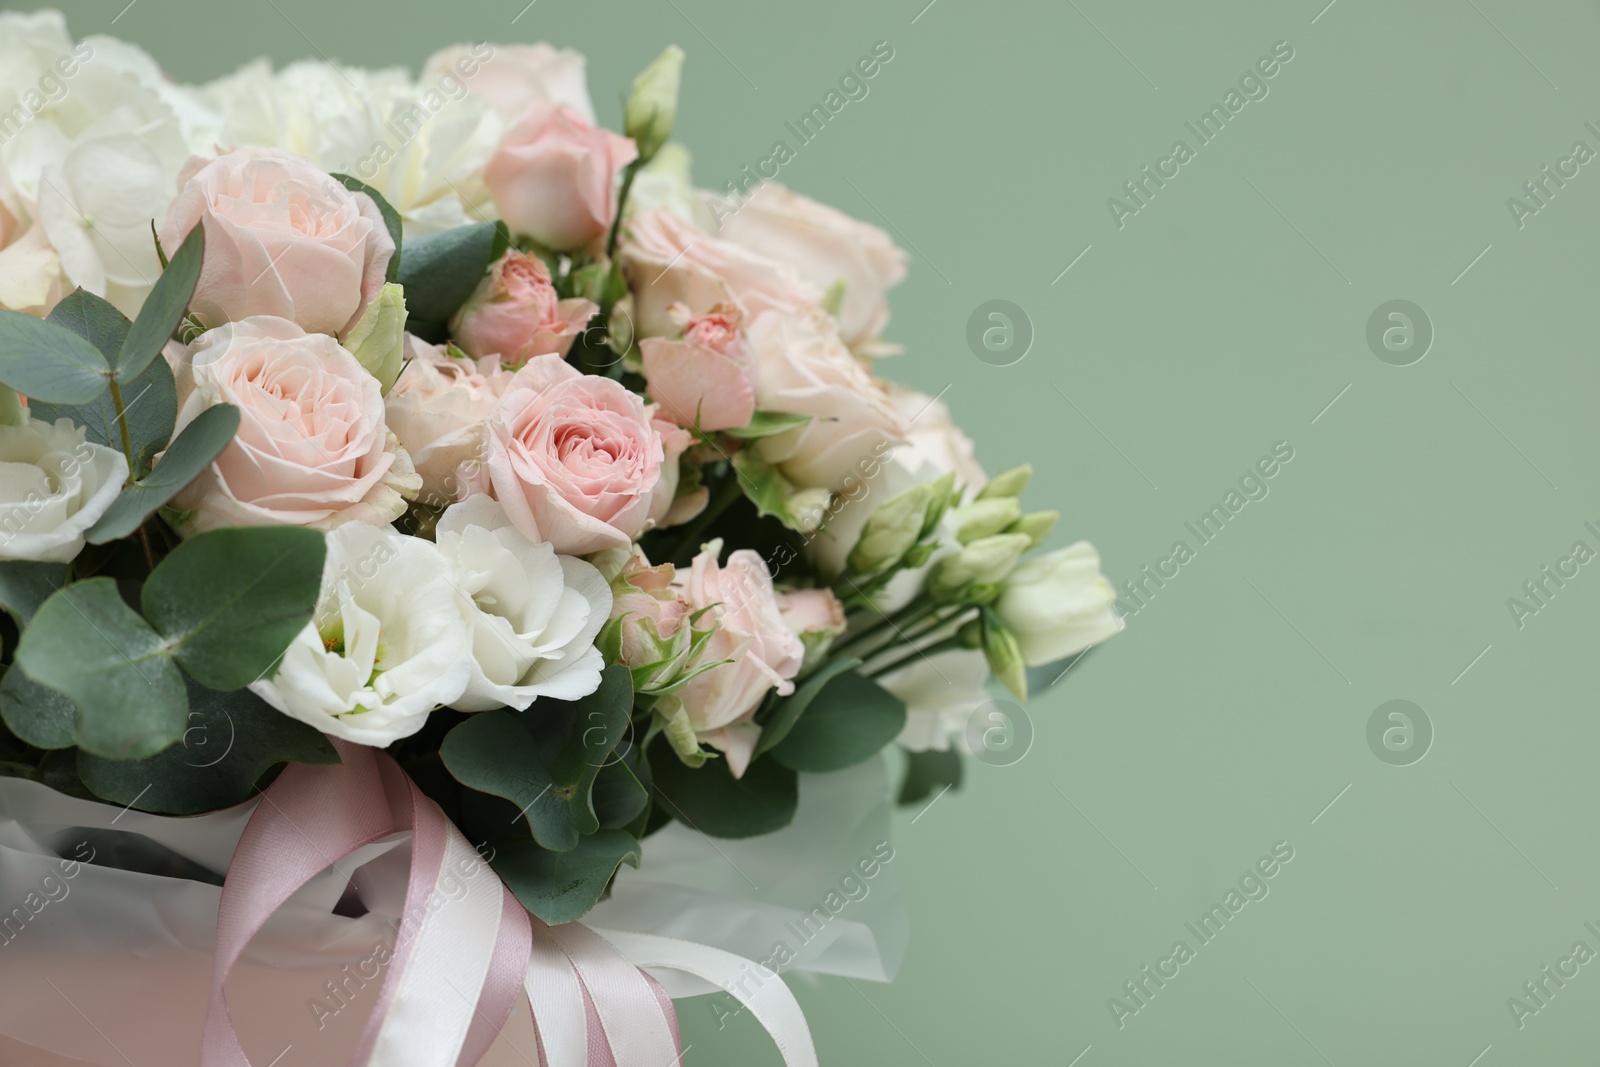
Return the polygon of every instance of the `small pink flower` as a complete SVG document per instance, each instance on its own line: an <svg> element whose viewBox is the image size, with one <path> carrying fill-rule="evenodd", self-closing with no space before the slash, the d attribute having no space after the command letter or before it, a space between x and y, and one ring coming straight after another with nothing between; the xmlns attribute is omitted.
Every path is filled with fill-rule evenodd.
<svg viewBox="0 0 1600 1067"><path fill-rule="evenodd" d="M657 421L643 400L616 381L579 372L554 354L534 356L510 381L486 424L489 483L515 526L530 540L551 542L559 554L582 555L627 544L667 514L677 485L677 453L687 446L687 433ZM664 441L663 429L674 440Z"/></svg>
<svg viewBox="0 0 1600 1067"><path fill-rule="evenodd" d="M589 123L573 108L537 99L530 102L521 117L506 134L483 174L498 212L512 230L558 252L582 249L606 233L618 212L616 181L621 170L638 156L633 141Z"/></svg>
<svg viewBox="0 0 1600 1067"><path fill-rule="evenodd" d="M559 299L544 261L512 249L495 264L474 293L451 321L451 330L459 346L475 359L497 354L507 369L516 369L534 355L552 353L565 357L575 339L599 308L594 302L581 298Z"/></svg>
<svg viewBox="0 0 1600 1067"><path fill-rule="evenodd" d="M651 397L661 404L666 414L683 427L696 427L705 432L748 426L756 407L754 366L749 358L738 325L740 317L736 311L721 311L689 321L682 342L650 337L640 342L643 370Z"/></svg>
<svg viewBox="0 0 1600 1067"><path fill-rule="evenodd" d="M449 355L444 347L430 345L408 334L405 341L408 363L385 400L387 424L412 457L423 484L422 502L437 508L458 500L484 480L486 419L514 375L500 367L498 356L489 356L477 361Z"/></svg>

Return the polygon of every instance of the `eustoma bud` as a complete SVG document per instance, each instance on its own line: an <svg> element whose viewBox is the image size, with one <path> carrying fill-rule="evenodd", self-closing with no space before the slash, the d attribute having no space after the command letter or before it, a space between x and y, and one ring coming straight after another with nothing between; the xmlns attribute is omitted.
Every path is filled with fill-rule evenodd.
<svg viewBox="0 0 1600 1067"><path fill-rule="evenodd" d="M848 559L850 568L859 574L869 574L891 566L900 560L917 542L923 534L927 512L935 494L934 483L920 483L891 497L883 503L866 523Z"/></svg>
<svg viewBox="0 0 1600 1067"><path fill-rule="evenodd" d="M676 45L670 45L635 79L625 110L625 133L637 144L640 166L650 161L670 137L677 113L679 90L684 54Z"/></svg>
<svg viewBox="0 0 1600 1067"><path fill-rule="evenodd" d="M1031 546L1031 539L1024 534L1000 534L973 541L959 552L942 557L935 566L928 580L927 589L931 597L938 603L974 602L974 596L988 597L1012 573L1022 553Z"/></svg>
<svg viewBox="0 0 1600 1067"><path fill-rule="evenodd" d="M1043 542L1059 520L1060 514L1055 509L1024 514L1008 527L1006 532L1026 534L1031 537L1035 546Z"/></svg>
<svg viewBox="0 0 1600 1067"><path fill-rule="evenodd" d="M405 329L407 314L403 287L394 283L386 283L342 343L361 365L379 381L385 394L393 387L403 364Z"/></svg>
<svg viewBox="0 0 1600 1067"><path fill-rule="evenodd" d="M950 513L956 525L956 536L959 543L966 544L1004 532L1021 517L1020 501L1013 497L995 499L982 499L955 509Z"/></svg>
<svg viewBox="0 0 1600 1067"><path fill-rule="evenodd" d="M992 610L986 608L982 611L981 642L991 673L1020 700L1026 700L1028 696L1026 665L1023 653L1017 637Z"/></svg>

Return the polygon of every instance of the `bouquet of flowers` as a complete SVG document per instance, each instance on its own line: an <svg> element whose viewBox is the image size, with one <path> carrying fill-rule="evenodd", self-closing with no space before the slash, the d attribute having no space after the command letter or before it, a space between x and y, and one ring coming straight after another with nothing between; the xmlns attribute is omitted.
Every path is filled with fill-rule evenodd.
<svg viewBox="0 0 1600 1067"><path fill-rule="evenodd" d="M1090 544L1039 552L1058 515L1022 507L1028 467L988 477L943 403L882 377L888 290L906 274L906 257L883 232L770 182L696 192L686 151L671 140L684 53L669 47L634 80L621 135L596 125L580 56L543 45L450 47L416 76L322 64L252 65L205 87L172 84L142 52L107 37L73 42L58 14L0 16L0 735L0 855L33 864L0 922L6 949L56 896L24 893L39 870L60 882L100 866L209 894L196 942L213 963L189 1042L209 1064L247 1064L225 984L266 938L378 919L381 955L347 951L372 993L350 1063L478 1063L526 993L540 1063L666 1063L676 1051L675 1017L657 975L672 967L729 990L773 1030L791 1063L815 1062L782 982L738 983L733 953L683 937L670 893L646 901L655 929L588 927L624 884L618 868L666 864L694 842L808 832L815 843L856 817L823 791L804 785L906 751L905 801L959 781L959 745L993 680L1024 700L1030 671L1077 655L1122 628ZM127 880L100 885L102 912L136 892ZM312 1002L319 1029L351 997Z"/></svg>

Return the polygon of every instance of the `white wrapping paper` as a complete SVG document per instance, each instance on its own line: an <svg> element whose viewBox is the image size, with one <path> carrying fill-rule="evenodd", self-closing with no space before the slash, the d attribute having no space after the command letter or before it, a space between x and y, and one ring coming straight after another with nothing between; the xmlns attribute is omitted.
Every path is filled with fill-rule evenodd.
<svg viewBox="0 0 1600 1067"><path fill-rule="evenodd" d="M162 818L70 798L23 779L0 778L0 1064L16 1067L183 1065L197 1063L221 887L196 878L225 869L254 804L192 818ZM789 971L812 971L887 982L906 949L908 927L888 839L887 789L882 763L877 761L838 774L802 777L800 807L792 826L776 834L746 841L712 840L675 823L645 841L643 870L623 869L613 895L584 919L586 925L693 940ZM228 985L228 1000L244 1047L257 1067L336 1067L347 1059L374 999L400 910L410 835L397 834L337 864L295 895L254 941ZM171 851L167 874L105 867L122 834L138 835ZM524 1003L482 1065L504 1067L532 1062L534 1039ZM714 987L675 971L652 971L676 997L712 991ZM367 913L356 919L333 912L353 878Z"/></svg>

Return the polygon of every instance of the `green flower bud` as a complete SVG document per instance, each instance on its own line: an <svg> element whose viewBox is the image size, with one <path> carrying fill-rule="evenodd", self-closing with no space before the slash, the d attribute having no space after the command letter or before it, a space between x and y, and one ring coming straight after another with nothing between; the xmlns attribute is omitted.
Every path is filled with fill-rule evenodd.
<svg viewBox="0 0 1600 1067"><path fill-rule="evenodd" d="M964 545L1005 531L1021 517L1020 503L1014 496L991 499L981 499L955 509L950 513L957 526L956 539Z"/></svg>
<svg viewBox="0 0 1600 1067"><path fill-rule="evenodd" d="M1060 517L1060 512L1053 510L1045 510L1026 514L1022 516L1008 528L1007 532L1028 534L1032 539L1035 546L1041 543L1053 529Z"/></svg>
<svg viewBox="0 0 1600 1067"><path fill-rule="evenodd" d="M993 477L978 495L977 499L981 500L1020 496L1027 485L1033 472L1031 464L1024 464Z"/></svg>
<svg viewBox="0 0 1600 1067"><path fill-rule="evenodd" d="M1020 700L1027 701L1028 689L1026 664L1018 639L991 610L985 608L982 614L982 645L991 673Z"/></svg>
<svg viewBox="0 0 1600 1067"><path fill-rule="evenodd" d="M0 386L0 425L14 426L23 424L24 417L18 394L8 387Z"/></svg>
<svg viewBox="0 0 1600 1067"><path fill-rule="evenodd" d="M395 283L386 283L360 319L341 343L369 373L378 379L385 394L392 387L403 365L405 328L407 316L403 287Z"/></svg>
<svg viewBox="0 0 1600 1067"><path fill-rule="evenodd" d="M933 496L924 519L922 537L927 538L935 532L947 510L960 499L956 486L956 476L954 472L948 472L932 484Z"/></svg>
<svg viewBox="0 0 1600 1067"><path fill-rule="evenodd" d="M1007 533L975 540L960 551L941 557L928 578L927 590L936 602L952 603L964 600L974 587L992 585L1003 582L1015 567L1021 555L1032 543L1026 535Z"/></svg>
<svg viewBox="0 0 1600 1067"><path fill-rule="evenodd" d="M670 136L677 113L680 82L684 53L677 45L670 45L635 78L625 110L625 132L637 144L640 165L648 163Z"/></svg>
<svg viewBox="0 0 1600 1067"><path fill-rule="evenodd" d="M859 574L873 573L897 563L921 538L926 513L932 499L934 487L929 483L921 483L892 496L878 508L864 526L848 558L849 567Z"/></svg>

